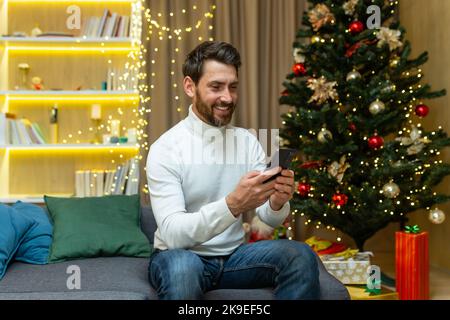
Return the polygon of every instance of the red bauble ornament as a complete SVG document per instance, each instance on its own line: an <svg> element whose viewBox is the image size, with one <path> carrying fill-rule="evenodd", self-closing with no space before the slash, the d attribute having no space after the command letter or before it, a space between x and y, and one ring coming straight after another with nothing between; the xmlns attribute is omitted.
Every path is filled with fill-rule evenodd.
<svg viewBox="0 0 450 320"><path fill-rule="evenodd" d="M300 195L300 196L304 197L308 196L309 191L310 193L311 187L309 184L305 183L299 183L298 187L298 191Z"/></svg>
<svg viewBox="0 0 450 320"><path fill-rule="evenodd" d="M298 76L302 76L306 74L306 69L303 63L297 63L293 65L292 69L295 75Z"/></svg>
<svg viewBox="0 0 450 320"><path fill-rule="evenodd" d="M357 129L355 124L352 122L353 123L349 123L348 127L350 131L355 132L356 132Z"/></svg>
<svg viewBox="0 0 450 320"><path fill-rule="evenodd" d="M368 139L368 144L370 148L376 150L380 148L384 145L384 139L381 137L377 135L373 136Z"/></svg>
<svg viewBox="0 0 450 320"><path fill-rule="evenodd" d="M332 199L334 203L338 206L343 206L343 205L347 204L348 200L348 196L344 194L338 193L337 193L333 195Z"/></svg>
<svg viewBox="0 0 450 320"><path fill-rule="evenodd" d="M351 22L348 29L351 34L354 35L359 33L363 31L364 29L364 24L360 21L356 20L356 21Z"/></svg>
<svg viewBox="0 0 450 320"><path fill-rule="evenodd" d="M282 96L289 96L289 92L287 89L283 91L281 93Z"/></svg>
<svg viewBox="0 0 450 320"><path fill-rule="evenodd" d="M421 104L421 105L416 106L415 111L416 115L422 118L427 116L429 112L429 107L425 105Z"/></svg>

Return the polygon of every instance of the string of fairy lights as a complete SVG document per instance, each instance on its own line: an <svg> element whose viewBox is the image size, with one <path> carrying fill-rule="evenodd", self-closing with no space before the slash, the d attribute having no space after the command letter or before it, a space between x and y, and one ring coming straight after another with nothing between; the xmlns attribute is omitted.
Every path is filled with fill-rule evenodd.
<svg viewBox="0 0 450 320"><path fill-rule="evenodd" d="M169 27L162 22L188 14L188 9L184 8L179 12L170 12L165 14L160 12L153 12L151 8L146 8L142 6L143 15L148 27L147 30L143 30L144 34L142 38L145 42L140 44L139 56L133 56L134 60L132 64L136 70L139 70L138 77L138 88L140 95L140 107L138 112L138 116L140 120L139 137L141 142L140 147L145 153L149 150L148 135L145 130L149 124L144 115L152 112L151 102L154 90L157 89L156 78L158 74L152 66L157 66L159 59L166 61L167 56L160 57L161 48L160 45L164 45L166 41L171 41L175 42L169 59L170 63L170 69L169 74L172 80L173 98L178 113L183 112L183 107L179 105L181 91L175 77L176 73L174 68L177 64L181 52L180 47L177 43L181 42L188 37L192 37L199 42L206 40L212 41L215 39L211 36L211 32L214 28L212 21L216 9L216 5L211 5L207 11L198 14L199 18L193 24L174 28ZM145 70L147 63L146 56L151 49L149 63L151 64L150 68L150 78ZM191 6L192 12L198 12L198 5L195 4ZM144 184L142 191L148 195L148 184ZM142 151L140 155L140 160L143 158ZM205 34L209 34L208 36L204 37Z"/></svg>
<svg viewBox="0 0 450 320"><path fill-rule="evenodd" d="M155 81L157 74L153 69L148 76L146 69L150 69L147 64L157 65L159 61L167 61L167 56L159 57L159 46L168 41L180 42L189 37L193 37L200 42L207 39L213 41L211 33L214 28L212 21L217 5L211 5L205 12L199 12L199 7L196 3L189 7L183 8L179 12L153 13L151 9L144 6L140 0L131 2L131 20L130 31L131 47L127 54L123 73L118 75L119 85L117 91L130 92L126 84L129 80L132 84L131 92L139 94L139 98L132 101L132 113L131 126L136 128L136 136L138 152L137 158L140 162L149 149L147 129L149 124L145 117L146 114L151 113L151 103L153 91L159 89ZM180 99L179 84L175 82L175 71L174 67L179 59L181 51L178 45L175 45L169 61L171 68L169 74L174 80L171 86L173 88L175 105ZM198 13L199 19L188 25L171 28L165 25L164 21L186 15L192 11ZM94 131L111 133L111 124L114 119L113 115L109 115L105 124L89 127L88 131L92 134ZM69 133L66 138L62 139L63 144L74 142L81 144L81 138L84 134L83 130L78 130L74 133ZM122 107L117 107L116 111L119 118L123 116L125 111ZM107 50L103 49L106 43L102 41L99 53L107 54ZM146 56L150 49L153 57L148 62ZM183 111L183 106L176 105L176 111L180 113ZM115 62L111 59L107 59L108 66L113 66ZM143 24L143 17L147 23L148 29L144 31ZM147 194L149 185L145 184L142 191ZM121 129L125 132L128 128L122 124ZM110 148L110 154L115 153L115 148ZM124 159L124 154L120 152L119 159ZM112 70L109 76L116 76ZM112 159L111 163L116 165L116 160ZM132 168L133 171L139 168Z"/></svg>

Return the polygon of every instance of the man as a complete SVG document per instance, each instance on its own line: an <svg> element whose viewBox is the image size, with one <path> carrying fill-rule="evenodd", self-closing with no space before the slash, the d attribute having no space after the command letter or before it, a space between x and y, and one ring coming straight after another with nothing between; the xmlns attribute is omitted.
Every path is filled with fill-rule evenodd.
<svg viewBox="0 0 450 320"><path fill-rule="evenodd" d="M242 223L242 214L253 209L261 220L272 227L279 226L291 212L289 203L294 191L294 172L276 167L270 172L261 173L266 168L264 151L256 138L247 130L229 125L238 100L238 71L241 64L239 52L229 44L221 42L206 42L201 44L188 55L183 67L185 92L192 100L188 117L163 134L150 148L147 164L148 182L152 207L158 227L154 240L155 251L150 258L149 269L149 281L161 299L201 299L206 291L223 288L253 288L274 287L276 299L316 299L319 295L318 267L315 255L308 246L300 242L285 240L271 240L245 244ZM282 176L265 183L270 177L281 171ZM239 139L241 144L231 143Z"/></svg>

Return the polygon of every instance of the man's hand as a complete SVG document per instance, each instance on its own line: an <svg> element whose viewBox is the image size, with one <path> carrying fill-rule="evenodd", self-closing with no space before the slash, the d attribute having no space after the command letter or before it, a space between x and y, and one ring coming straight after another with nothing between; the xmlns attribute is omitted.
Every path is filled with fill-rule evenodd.
<svg viewBox="0 0 450 320"><path fill-rule="evenodd" d="M280 176L276 178L275 191L270 197L270 201L269 202L271 207L275 212L281 209L285 203L292 199L294 192L295 188L294 179L294 171L290 170L283 170Z"/></svg>
<svg viewBox="0 0 450 320"><path fill-rule="evenodd" d="M267 183L263 183L272 176L277 174L281 171L281 167L277 167L262 173L258 171L252 171L243 176L235 190L226 197L226 202L230 210L235 217L237 217L244 212L255 209L265 203L273 194L277 192L275 188L276 180L271 181Z"/></svg>

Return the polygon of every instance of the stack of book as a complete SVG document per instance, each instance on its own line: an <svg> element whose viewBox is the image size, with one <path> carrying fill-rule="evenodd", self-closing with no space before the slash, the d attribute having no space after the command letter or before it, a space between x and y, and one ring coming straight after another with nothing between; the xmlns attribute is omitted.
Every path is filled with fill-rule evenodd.
<svg viewBox="0 0 450 320"><path fill-rule="evenodd" d="M116 170L79 170L75 172L75 197L98 197L106 195L119 195L123 194L128 195L138 194L139 190L139 161L137 158L133 158L117 168Z"/></svg>
<svg viewBox="0 0 450 320"><path fill-rule="evenodd" d="M130 16L121 16L116 13L111 13L109 9L105 9L103 15L100 17L90 17L85 20L81 32L81 36L89 38L110 37L110 38L117 37L130 37Z"/></svg>
<svg viewBox="0 0 450 320"><path fill-rule="evenodd" d="M46 144L47 142L42 133L42 131L37 123L31 123L27 118L17 119L16 115L9 113L4 113L0 112L0 145L25 145L42 144Z"/></svg>

